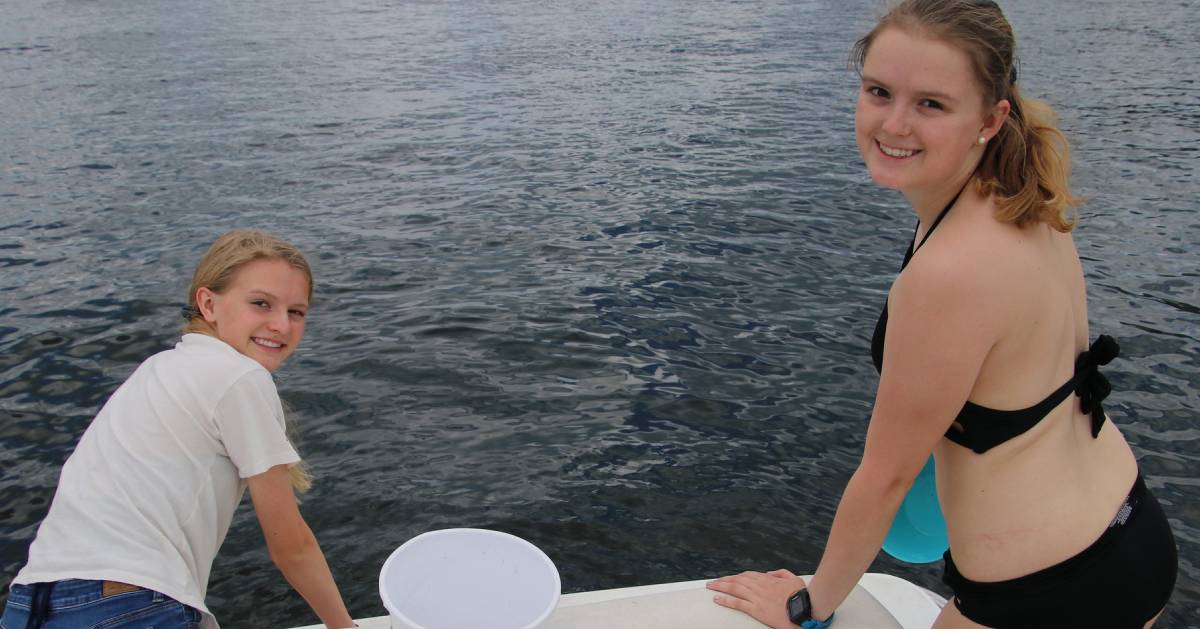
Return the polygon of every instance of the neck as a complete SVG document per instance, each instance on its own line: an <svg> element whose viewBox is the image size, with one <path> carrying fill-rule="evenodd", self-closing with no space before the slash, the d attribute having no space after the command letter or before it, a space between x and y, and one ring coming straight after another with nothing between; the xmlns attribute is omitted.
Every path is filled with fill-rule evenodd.
<svg viewBox="0 0 1200 629"><path fill-rule="evenodd" d="M967 190L975 176L975 172L979 165L982 154L982 148L973 146L958 172L941 184L919 189L907 189L901 191L912 207L922 225L929 225L946 207L957 196L971 196L971 192Z"/></svg>
<svg viewBox="0 0 1200 629"><path fill-rule="evenodd" d="M974 193L968 189L973 181L972 175L962 178L956 178L942 185L927 189L901 191L912 207L922 225L928 225L953 202L960 198L970 196Z"/></svg>

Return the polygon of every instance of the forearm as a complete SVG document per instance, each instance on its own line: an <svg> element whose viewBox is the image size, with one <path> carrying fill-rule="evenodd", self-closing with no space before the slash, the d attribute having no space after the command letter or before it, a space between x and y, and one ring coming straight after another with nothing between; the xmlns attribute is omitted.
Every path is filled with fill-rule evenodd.
<svg viewBox="0 0 1200 629"><path fill-rule="evenodd" d="M299 512L287 465L277 465L262 473L248 478L249 489L271 558L290 584L306 601L326 626L331 628L354 627L354 623L345 606L317 540Z"/></svg>
<svg viewBox="0 0 1200 629"><path fill-rule="evenodd" d="M826 619L848 596L877 555L893 518L908 489L904 484L873 482L859 470L849 481L839 504L820 564L809 584L809 590L816 618Z"/></svg>
<svg viewBox="0 0 1200 629"><path fill-rule="evenodd" d="M355 625L347 610L324 556L315 538L310 533L308 541L297 548L272 554L272 559L289 583L305 600L324 624L331 628L354 627Z"/></svg>

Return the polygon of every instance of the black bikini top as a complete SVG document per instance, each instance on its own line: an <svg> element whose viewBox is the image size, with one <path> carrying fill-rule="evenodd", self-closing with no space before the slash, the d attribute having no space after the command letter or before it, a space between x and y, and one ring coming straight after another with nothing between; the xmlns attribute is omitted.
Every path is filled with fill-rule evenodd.
<svg viewBox="0 0 1200 629"><path fill-rule="evenodd" d="M1088 349L1077 357L1073 377L1042 401L1025 409L1013 410L1001 410L984 407L967 401L945 435L948 440L981 454L1031 429L1073 392L1080 398L1082 412L1090 414L1092 437L1097 437L1105 419L1101 404L1111 391L1111 384L1098 369L1118 356L1120 348L1114 338L1102 334ZM872 338L872 356L877 371L882 372L888 310L886 300ZM960 190L935 220L919 244L914 237L905 255L900 271L906 267L916 251L923 245L962 194Z"/></svg>

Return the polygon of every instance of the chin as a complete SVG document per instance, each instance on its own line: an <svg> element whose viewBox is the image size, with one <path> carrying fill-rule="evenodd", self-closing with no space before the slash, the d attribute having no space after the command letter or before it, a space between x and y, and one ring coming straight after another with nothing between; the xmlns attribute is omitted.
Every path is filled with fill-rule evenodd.
<svg viewBox="0 0 1200 629"><path fill-rule="evenodd" d="M902 178L896 177L888 173L881 173L874 170L869 170L869 173L874 183L884 188L895 190L902 190L905 183Z"/></svg>
<svg viewBox="0 0 1200 629"><path fill-rule="evenodd" d="M280 358L272 360L260 360L259 363L270 372L274 372L282 366L286 359L287 358Z"/></svg>
<svg viewBox="0 0 1200 629"><path fill-rule="evenodd" d="M287 357L285 356L273 356L247 355L270 372L274 372L276 370L283 364Z"/></svg>

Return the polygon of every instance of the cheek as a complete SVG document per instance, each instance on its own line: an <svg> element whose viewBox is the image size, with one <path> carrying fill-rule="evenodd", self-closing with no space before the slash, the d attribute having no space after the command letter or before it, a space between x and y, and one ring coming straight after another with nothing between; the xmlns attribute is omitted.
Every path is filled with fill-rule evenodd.
<svg viewBox="0 0 1200 629"><path fill-rule="evenodd" d="M963 144L970 144L977 141L977 139L985 125L983 120L967 116L954 120L952 124L947 124L940 127L940 131L944 139L952 141L956 141Z"/></svg>
<svg viewBox="0 0 1200 629"><path fill-rule="evenodd" d="M856 140L857 148L860 154L860 158L865 161L869 158L872 149L871 142L862 135L860 134L856 134Z"/></svg>
<svg viewBox="0 0 1200 629"><path fill-rule="evenodd" d="M862 96L860 95L856 102L855 113L854 118L856 135L862 133L866 118L863 100Z"/></svg>
<svg viewBox="0 0 1200 629"><path fill-rule="evenodd" d="M866 128L865 116L862 108L860 104L855 113L855 137L857 146L861 154L865 156L869 148L870 142Z"/></svg>
<svg viewBox="0 0 1200 629"><path fill-rule="evenodd" d="M975 147L978 135L973 128L963 127L945 127L937 130L936 140L940 146L944 147L944 153L951 159L962 159L970 149Z"/></svg>
<svg viewBox="0 0 1200 629"><path fill-rule="evenodd" d="M223 302L215 305L212 310L212 320L209 322L220 328L229 328L234 326L237 318L235 313L228 303Z"/></svg>

